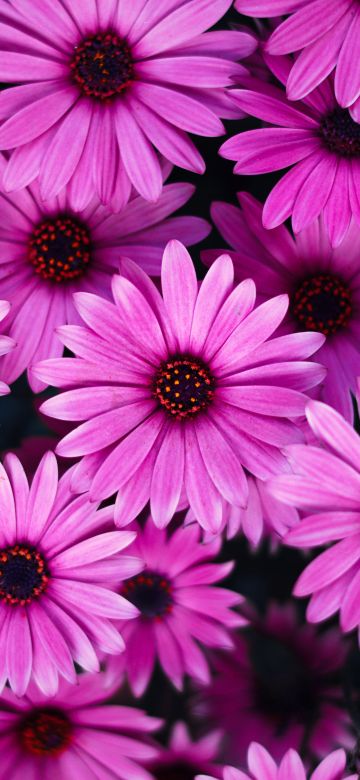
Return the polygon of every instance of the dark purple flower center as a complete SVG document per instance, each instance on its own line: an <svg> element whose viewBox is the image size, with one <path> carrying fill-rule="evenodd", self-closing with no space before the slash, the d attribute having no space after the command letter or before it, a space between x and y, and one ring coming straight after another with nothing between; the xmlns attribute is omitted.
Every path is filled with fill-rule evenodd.
<svg viewBox="0 0 360 780"><path fill-rule="evenodd" d="M23 606L30 603L41 595L47 587L49 579L49 572L44 558L36 548L23 544L15 544L17 545L0 550L0 598L3 602L12 606Z"/></svg>
<svg viewBox="0 0 360 780"><path fill-rule="evenodd" d="M108 100L118 95L128 87L133 79L133 62L130 49L127 43L116 34L110 31L96 34L85 39L77 46L70 66L73 78L83 94L100 101Z"/></svg>
<svg viewBox="0 0 360 780"><path fill-rule="evenodd" d="M50 708L36 709L25 716L20 723L19 730L20 741L23 748L30 753L36 755L48 755L55 756L64 752L68 747L71 741L72 735L72 726L66 714L59 710Z"/></svg>
<svg viewBox="0 0 360 780"><path fill-rule="evenodd" d="M210 405L213 400L215 387L215 381L207 365L199 359L188 356L175 357L161 364L155 377L153 386L155 395L159 402L169 414L175 417L182 418L197 414L202 410Z"/></svg>
<svg viewBox="0 0 360 780"><path fill-rule="evenodd" d="M348 110L346 109L337 108L324 118L320 126L321 134L326 147L332 152L342 157L351 158L360 157L360 125L353 120Z"/></svg>
<svg viewBox="0 0 360 780"><path fill-rule="evenodd" d="M352 315L352 299L351 292L348 286L341 278L331 274L320 273L304 279L299 285L292 297L291 310L293 315L302 329L318 331L327 336L347 327Z"/></svg>
<svg viewBox="0 0 360 780"><path fill-rule="evenodd" d="M172 590L172 586L169 580L165 577L157 573L150 571L146 571L133 578L126 581L123 587L123 593L140 611L143 616L147 618L160 618L172 611L173 601Z"/></svg>
<svg viewBox="0 0 360 780"><path fill-rule="evenodd" d="M200 769L182 761L178 761L168 765L160 767L157 769L151 769L151 773L155 778L157 780L194 780L195 776L199 774Z"/></svg>
<svg viewBox="0 0 360 780"><path fill-rule="evenodd" d="M88 268L91 261L91 240L88 228L78 218L65 214L59 214L40 223L34 230L28 244L28 257L35 269L36 273L44 279L59 283L76 279L82 277Z"/></svg>

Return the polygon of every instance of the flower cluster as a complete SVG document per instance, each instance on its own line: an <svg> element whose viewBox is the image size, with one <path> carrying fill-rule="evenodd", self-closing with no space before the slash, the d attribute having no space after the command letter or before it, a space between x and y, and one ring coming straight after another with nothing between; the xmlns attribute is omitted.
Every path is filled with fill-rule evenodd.
<svg viewBox="0 0 360 780"><path fill-rule="evenodd" d="M360 12L359 0L0 0L0 607L0 780L307 780L355 780L360 777L360 655L353 631L360 637L360 345ZM310 596L306 615L294 596ZM243 176L235 205L236 176ZM331 627L314 625L333 618Z"/></svg>

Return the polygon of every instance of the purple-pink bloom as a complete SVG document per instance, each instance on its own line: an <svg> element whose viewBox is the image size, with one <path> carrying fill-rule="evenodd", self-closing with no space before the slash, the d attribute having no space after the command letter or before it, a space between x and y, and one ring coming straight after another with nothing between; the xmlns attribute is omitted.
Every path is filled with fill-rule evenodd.
<svg viewBox="0 0 360 780"><path fill-rule="evenodd" d="M1 776L17 780L82 780L119 779L154 780L153 775L142 766L157 757L159 750L151 738L152 732L160 727L162 721L147 716L145 712L131 707L105 704L108 693L102 675L81 674L77 677L75 686L63 680L56 695L48 696L31 685L26 695L19 699L9 689L5 689L0 699L0 728Z"/></svg>
<svg viewBox="0 0 360 780"><path fill-rule="evenodd" d="M166 184L156 205L134 196L119 215L113 215L95 196L81 215L74 211L69 192L64 191L57 197L42 203L37 185L10 195L0 194L0 222L1 262L0 295L10 301L11 309L2 327L16 341L16 346L7 357L2 360L1 376L10 384L33 362L50 357L61 357L63 346L55 332L55 328L66 323L75 324L79 319L73 303L73 293L78 290L95 292L111 298L111 280L113 272L118 269L121 254L128 256L138 263L151 275L159 275L163 249L170 237L176 237L188 244L197 243L209 233L209 227L205 220L189 216L173 217L172 213L186 203L193 193L194 187L186 183ZM38 392L45 386L28 369L28 376L33 391ZM0 168L5 169L5 159L0 156Z"/></svg>
<svg viewBox="0 0 360 780"><path fill-rule="evenodd" d="M84 326L64 326L57 331L63 342L77 357L43 361L33 370L38 378L61 388L72 388L45 402L41 408L47 415L70 421L85 421L61 440L56 451L66 457L83 457L73 474L72 487L76 492L89 489L92 500L103 500L118 491L114 520L121 526L133 520L150 498L151 514L158 528L168 524L177 508L184 485L188 502L202 527L216 533L222 525L223 499L237 506L247 506L248 487L244 469L262 479L279 472L286 461L279 448L303 438L294 421L301 420L308 397L303 393L324 379L324 367L306 360L324 342L322 333L298 333L270 340L286 314L289 299L283 294L254 309L256 290L251 279L233 287L233 266L229 256L222 256L214 263L200 286L188 251L177 241L171 241L165 249L162 266L162 294L137 265L125 261L122 275L113 278L114 304L90 293L76 293L75 304Z"/></svg>
<svg viewBox="0 0 360 780"><path fill-rule="evenodd" d="M254 613L248 629L237 636L234 651L225 653L219 651L211 658L214 671L211 683L200 690L194 703L194 710L203 723L219 729L224 733L223 754L227 762L242 765L246 758L247 749L255 734L276 760L280 760L289 748L299 750L308 758L324 758L336 745L352 749L354 742L349 716L343 706L340 673L346 658L347 647L339 630L331 629L321 634L314 627L300 622L295 606L291 602L281 605L272 602L264 617Z"/></svg>
<svg viewBox="0 0 360 780"><path fill-rule="evenodd" d="M260 0L236 0L235 6L239 12L257 17L273 17L279 14L290 14L289 18L278 27L269 40L266 49L271 55L280 55L299 52L289 76L287 87L288 96L292 100L297 100L302 98L313 90L335 69L335 91L338 102L342 107L347 107L357 101L354 107L355 114L359 119L360 69L358 65L360 58L360 12L357 0Z"/></svg>
<svg viewBox="0 0 360 780"><path fill-rule="evenodd" d="M74 202L88 200L96 193L104 203L125 205L133 188L147 200L156 201L163 190L159 153L179 167L200 173L205 170L205 163L187 133L203 136L218 136L225 130L218 116L227 115L227 100L223 98L225 88L233 83L232 77L246 72L236 61L251 53L256 46L253 36L248 32L220 31L206 32L229 8L232 0L171 0L159 4L158 0L138 0L131 4L116 0L110 2L59 0L34 4L31 0L12 1L1 6L2 52L0 63L0 81L19 85L0 94L0 149L14 149L4 177L5 188L9 191L27 186L38 175L42 197L46 200L55 196L70 182Z"/></svg>
<svg viewBox="0 0 360 780"><path fill-rule="evenodd" d="M307 408L307 419L319 442L319 446L294 446L286 449L294 473L274 478L270 483L270 489L278 499L303 509L307 514L297 527L284 536L284 541L291 546L308 548L329 545L329 549L322 553L306 567L295 586L294 593L298 596L312 595L307 611L307 617L310 622L323 621L340 610L340 627L346 632L360 627L360 535L359 531L360 505L360 438L351 426L334 409L320 402L312 401Z"/></svg>
<svg viewBox="0 0 360 780"><path fill-rule="evenodd" d="M311 225L321 212L333 246L339 245L346 234L353 216L360 225L360 124L354 121L348 109L342 108L336 100L332 80L328 79L301 102L292 103L287 99L285 90L266 82L251 78L246 81L249 88L231 91L232 97L245 112L266 122L265 127L240 133L224 143L220 150L221 155L232 160L236 160L235 173L250 175L257 175L293 166L277 183L266 200L263 212L263 226L268 229L275 228L292 215L292 225L295 233ZM281 83L285 85L292 62L291 58L266 56L266 61L272 72Z"/></svg>
<svg viewBox="0 0 360 780"><path fill-rule="evenodd" d="M0 334L0 358L7 354L13 349L15 345L15 341L11 337L4 335ZM7 316L10 310L10 303L4 300L0 300L0 322L4 320ZM0 380L0 396L8 394L10 391L9 387L4 381ZM1 360L0 362L0 375L1 373Z"/></svg>
<svg viewBox="0 0 360 780"><path fill-rule="evenodd" d="M116 592L122 580L141 571L143 564L138 558L120 553L134 540L134 533L113 530L113 507L97 510L97 505L89 503L88 496L74 497L70 490L71 469L58 481L56 457L49 451L43 458L33 478L30 488L23 467L15 454L6 456L4 466L0 465L1 485L0 531L0 655L2 659L0 673L0 691L7 681L17 695L22 697L32 680L47 695L57 691L60 675L73 684L76 680L74 662L92 673L99 670L97 653L101 652L118 653L124 649L124 642L113 622L117 620L135 618L138 612L134 605Z"/></svg>
<svg viewBox="0 0 360 780"><path fill-rule="evenodd" d="M259 301L264 301L274 295L285 293L289 295L290 303L287 317L282 326L284 333L310 329L321 332L328 338L316 356L328 371L320 391L321 399L333 406L349 420L353 420L353 405L350 392L356 393L356 380L360 373L360 264L360 227L353 221L344 240L338 248L332 248L322 218L315 220L311 226L299 232L294 238L283 225L268 231L263 228L261 219L262 205L248 193L238 193L241 210L227 203L219 202L212 203L211 214L216 227L233 250L230 254L234 264L236 278L239 282L251 275L256 285ZM203 258L207 265L213 262L222 250L211 249L203 252Z"/></svg>
<svg viewBox="0 0 360 780"><path fill-rule="evenodd" d="M357 780L358 775L349 775L346 771L346 752L341 749L330 753L316 768L313 773L308 774L299 753L293 750L288 750L278 766L271 755L260 743L251 742L248 752L248 769L246 773L233 767L225 767L223 771L222 780L307 780L344 780ZM215 780L215 778L207 775L198 775L194 780Z"/></svg>
<svg viewBox="0 0 360 780"><path fill-rule="evenodd" d="M185 722L176 722L171 732L167 749L162 750L155 762L151 762L148 768L156 780L193 780L199 772L215 773L219 778L219 767L215 766L213 762L218 754L221 734L215 731L207 733L204 737L193 741Z"/></svg>
<svg viewBox="0 0 360 780"><path fill-rule="evenodd" d="M232 611L232 607L241 605L244 600L238 593L213 585L230 574L234 562L214 563L213 559L221 549L221 536L207 544L200 543L200 526L176 529L170 536L165 530L158 530L150 518L142 529L136 525L131 526L137 531L136 539L130 550L131 554L145 563L141 573L124 581L121 590L122 595L139 609L138 619L121 623L120 629L126 644L126 649L119 659L111 658L108 663L108 673L111 681L122 678L123 671L127 674L133 693L140 697L148 687L157 658L163 671L178 689L182 689L185 673L206 685L212 677L204 654L199 646L233 648L230 629L246 625L248 621L240 614Z"/></svg>

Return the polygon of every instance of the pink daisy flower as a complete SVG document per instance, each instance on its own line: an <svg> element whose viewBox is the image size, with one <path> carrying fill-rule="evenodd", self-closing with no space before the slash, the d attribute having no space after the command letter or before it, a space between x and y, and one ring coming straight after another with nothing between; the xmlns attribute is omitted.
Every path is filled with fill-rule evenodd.
<svg viewBox="0 0 360 780"><path fill-rule="evenodd" d="M131 707L114 705L104 706L107 692L102 675L78 675L76 687L62 680L57 695L47 696L31 686L26 695L19 699L9 690L5 690L0 698L0 726L1 778L9 777L13 780L68 780L130 780L154 780L153 776L141 765L157 756L159 751L150 738L151 733L161 725L161 721L147 716L143 711Z"/></svg>
<svg viewBox="0 0 360 780"><path fill-rule="evenodd" d="M11 338L7 336L0 334L0 358L10 352L15 346L15 341ZM9 312L10 308L10 303L4 300L0 300L0 322L6 318ZM10 390L9 386L4 382L0 380L0 396L8 394ZM0 363L0 374L1 372L1 361Z"/></svg>
<svg viewBox="0 0 360 780"><path fill-rule="evenodd" d="M346 646L340 633L333 629L321 634L312 626L301 623L294 605L289 602L282 606L272 602L264 618L257 615L252 616L250 627L236 639L235 651L228 653L218 653L214 658L215 673L210 684L200 691L194 705L196 714L208 724L224 732L224 754L228 763L243 764L248 747L254 734L278 761L290 747L299 750L309 759L325 757L334 746L352 747L354 743L349 716L343 707L340 674L346 655Z"/></svg>
<svg viewBox="0 0 360 780"><path fill-rule="evenodd" d="M286 314L289 298L280 295L255 309L255 285L250 279L233 289L233 267L229 256L218 258L199 287L191 257L179 241L170 241L164 253L162 268L163 299L150 279L133 263L122 264L124 273L113 280L114 304L88 293L76 293L75 302L84 326L66 326L57 330L62 341L77 357L43 361L34 370L38 378L59 387L73 388L43 403L44 413L64 420L86 421L62 439L57 448L59 455L84 458L75 469L71 487L77 491L90 489L90 498L102 500L118 491L114 520L122 526L134 519L150 498L152 516L157 527L163 527L173 518L184 486L188 502L203 528L215 532L222 526L223 497L232 504L246 506L249 490L243 466L261 479L278 472L285 460L279 448L302 437L292 421L302 417L308 397L302 393L323 379L324 368L305 359L323 343L322 333L302 333L268 341Z"/></svg>
<svg viewBox="0 0 360 780"><path fill-rule="evenodd" d="M157 529L149 517L142 531L136 524L137 537L130 550L131 554L144 562L144 567L140 574L125 581L121 589L122 595L139 609L138 619L119 625L127 648L118 661L109 658L108 671L110 681L119 680L125 670L134 695L140 696L145 692L151 678L157 658L163 671L178 689L182 689L184 675L188 674L204 684L210 683L210 674L207 662L198 644L213 647L231 648L233 644L228 629L245 625L249 622L239 614L232 612L231 608L244 602L243 597L230 590L212 586L230 573L233 567L233 562L218 564L211 562L221 549L221 540L219 536L209 544L201 544L199 526L180 528L168 536L166 531Z"/></svg>
<svg viewBox="0 0 360 780"><path fill-rule="evenodd" d="M55 693L59 675L72 682L76 681L74 661L87 670L93 672L99 669L96 651L115 653L123 651L124 643L113 621L137 617L138 612L134 605L115 592L121 580L139 572L143 565L136 557L120 554L134 539L134 532L112 531L113 506L97 511L97 506L89 503L87 496L74 497L70 490L71 469L58 481L56 457L49 451L43 458L35 474L30 488L23 468L15 454L5 457L5 468L0 464L1 486L0 529L0 653L2 660L0 674L0 691L7 680L17 696L23 696L32 679L47 694Z"/></svg>
<svg viewBox="0 0 360 780"><path fill-rule="evenodd" d="M3 326L16 342L16 347L2 362L2 376L10 384L32 363L46 357L60 357L63 347L55 332L55 328L66 323L77 323L79 319L73 303L73 294L76 290L93 291L110 298L112 274L118 267L121 254L129 256L151 274L160 274L162 252L169 238L175 236L189 244L202 240L208 233L210 228L204 220L194 217L171 217L172 213L185 204L194 192L194 186L184 183L166 185L157 203L149 204L139 197L134 197L119 215L113 216L95 197L81 215L74 212L69 194L64 192L58 197L43 203L36 187L6 196L0 193L0 296L7 297L11 304L11 310ZM37 392L45 387L28 370L28 376L32 389ZM5 159L0 157L0 168L5 166Z"/></svg>
<svg viewBox="0 0 360 780"><path fill-rule="evenodd" d="M292 224L295 234L309 226L323 212L325 225L329 233L332 245L340 244L350 226L352 214L360 225L360 125L355 122L348 110L340 107L335 97L332 81L328 79L310 95L295 104L287 100L285 91L271 84L250 78L249 89L232 90L232 97L243 110L267 123L266 127L241 133L226 141L220 149L221 155L232 160L236 160L235 173L250 175L266 173L293 166L277 183L266 200L263 213L263 224L268 230L276 227L292 215ZM276 77L285 84L291 64L290 58L267 57L266 61Z"/></svg>
<svg viewBox="0 0 360 780"><path fill-rule="evenodd" d="M290 301L288 315L282 326L285 333L311 329L322 333L328 338L316 357L327 368L327 375L320 390L322 400L337 408L349 421L353 420L353 407L350 392L356 393L356 379L360 374L360 352L359 348L360 322L360 228L353 220L345 239L338 248L332 248L322 218L318 219L309 227L298 233L294 238L283 225L269 232L263 228L261 219L262 205L247 193L238 193L241 210L232 205L220 202L212 203L211 214L216 227L233 250L230 254L233 260L236 278L239 282L251 275L256 284L259 301L264 301L275 294L288 293ZM208 250L202 253L204 263L211 264L222 250Z"/></svg>
<svg viewBox="0 0 360 780"><path fill-rule="evenodd" d="M156 761L150 763L149 768L156 780L193 780L199 772L212 772L219 778L219 769L213 763L218 753L221 736L219 732L210 732L199 740L193 741L185 723L177 722L171 732L168 749L162 751Z"/></svg>
<svg viewBox="0 0 360 780"><path fill-rule="evenodd" d="M270 482L270 489L278 499L305 509L306 515L297 528L290 530L284 541L291 546L309 548L328 544L329 548L308 565L295 586L294 593L298 596L312 595L306 616L310 622L322 621L340 610L340 625L344 632L360 627L360 544L359 523L360 513L360 438L350 425L332 408L320 402L311 401L307 409L308 421L321 446L295 446L287 449L293 473L276 478Z"/></svg>
<svg viewBox="0 0 360 780"><path fill-rule="evenodd" d="M90 198L96 191L105 204L114 198L124 205L129 198L132 186L147 200L157 201L162 191L162 176L158 153L180 167L200 173L205 170L205 163L187 133L203 136L217 136L225 132L221 119L224 88L232 83L232 77L245 72L235 61L247 55L257 46L253 36L245 32L226 31L204 32L221 18L231 4L231 0L169 0L161 4L156 0L138 0L130 5L117 0L105 2L73 0L41 0L35 7L31 0L12 0L1 7L2 55L0 62L0 81L19 85L1 92L0 101L0 149L15 149L3 179L7 190L23 188L38 176L42 197L46 200L55 196L70 181L74 197L83 200L84 187Z"/></svg>
<svg viewBox="0 0 360 780"><path fill-rule="evenodd" d="M223 780L307 780L342 780L346 778L350 780L357 780L358 774L349 776L346 770L346 755L344 750L340 749L329 754L317 767L313 773L308 774L299 754L292 749L287 752L278 766L272 757L262 745L252 742L248 752L248 774L231 767L225 767L222 776ZM215 778L207 775L198 775L195 780L215 780Z"/></svg>
<svg viewBox="0 0 360 780"><path fill-rule="evenodd" d="M289 18L280 25L270 38L266 48L273 55L280 55L301 52L296 59L290 74L287 86L288 95L291 100L301 99L317 87L335 69L335 90L337 99L341 106L348 107L360 97L360 69L357 64L360 57L360 13L357 0L299 0L237 0L235 6L241 13L263 17L272 17L280 14L290 14ZM355 109L359 111L359 101Z"/></svg>

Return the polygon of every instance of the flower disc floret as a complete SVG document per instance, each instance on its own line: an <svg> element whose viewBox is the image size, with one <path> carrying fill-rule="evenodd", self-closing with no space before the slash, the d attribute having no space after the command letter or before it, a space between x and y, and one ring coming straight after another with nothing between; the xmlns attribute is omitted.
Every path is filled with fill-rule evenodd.
<svg viewBox="0 0 360 780"><path fill-rule="evenodd" d="M47 587L49 579L49 573L45 559L36 548L22 544L15 544L17 545L0 550L0 598L3 602L12 606L23 606L31 603L34 599L38 599Z"/></svg>
<svg viewBox="0 0 360 780"><path fill-rule="evenodd" d="M183 418L198 414L201 410L207 408L212 402L214 397L215 381L208 366L199 359L188 356L177 356L161 364L154 380L154 393L161 406L165 408L172 417Z"/></svg>
<svg viewBox="0 0 360 780"><path fill-rule="evenodd" d="M55 756L59 755L68 749L71 741L72 731L72 726L70 721L65 712L52 708L40 708L32 711L23 718L19 725L19 736L21 745L25 751L33 755L44 756Z"/></svg>
<svg viewBox="0 0 360 780"><path fill-rule="evenodd" d="M109 31L96 34L85 39L77 46L70 66L72 71L74 81L84 95L102 101L112 98L124 91L131 84L133 77L133 62L130 48L125 40L121 39L115 32Z"/></svg>
<svg viewBox="0 0 360 780"><path fill-rule="evenodd" d="M321 123L320 130L325 145L331 152L335 153L341 157L349 158L351 159L360 157L360 124L354 121L348 110L338 108L323 118Z"/></svg>
<svg viewBox="0 0 360 780"><path fill-rule="evenodd" d="M133 603L140 611L143 616L147 618L162 618L163 616L172 612L173 604L172 586L167 577L155 572L146 570L138 576L129 580L124 583L123 592L127 599Z"/></svg>
<svg viewBox="0 0 360 780"><path fill-rule="evenodd" d="M40 223L34 230L29 240L28 251L29 260L34 267L36 273L44 279L59 283L74 280L82 277L87 271L92 259L90 231L85 224L73 216L65 214L60 214L52 218L48 219Z"/></svg>
<svg viewBox="0 0 360 780"><path fill-rule="evenodd" d="M293 296L290 308L299 325L306 330L318 331L328 336L348 327L353 312L352 297L350 288L340 277L327 273L320 273L305 278L299 285Z"/></svg>

